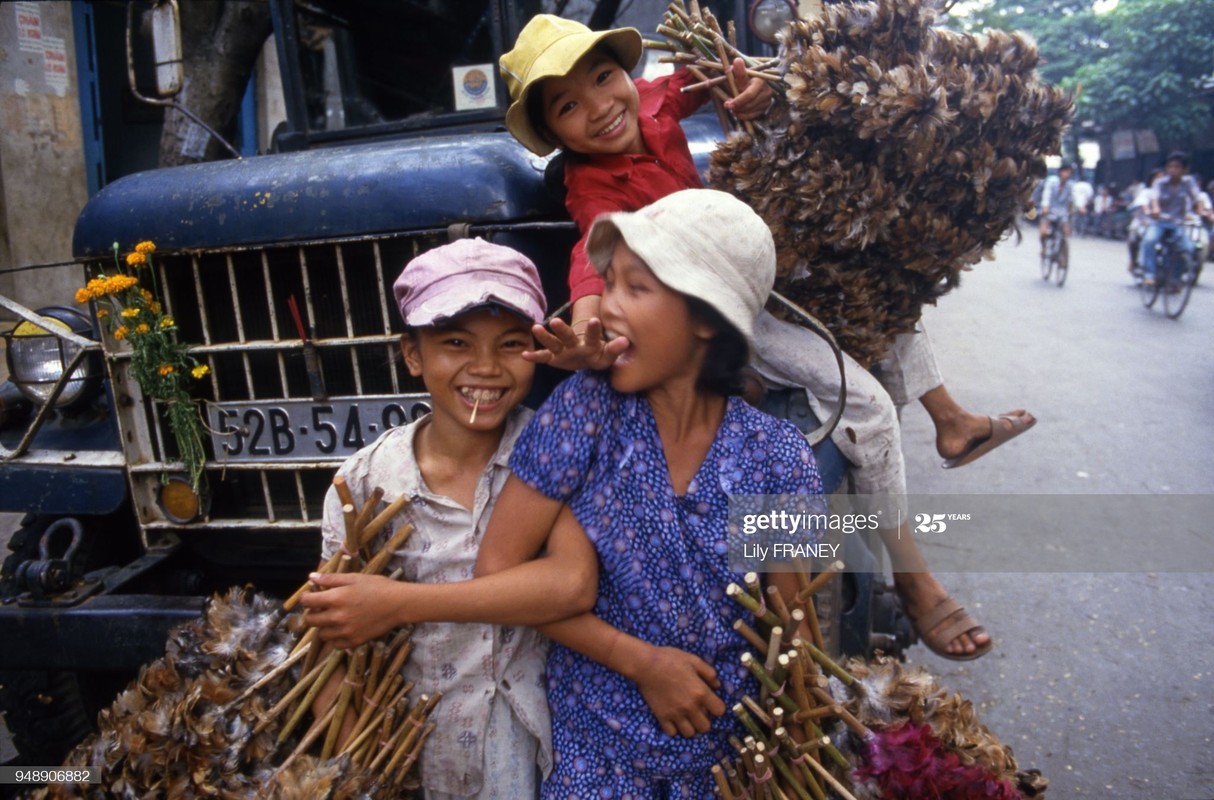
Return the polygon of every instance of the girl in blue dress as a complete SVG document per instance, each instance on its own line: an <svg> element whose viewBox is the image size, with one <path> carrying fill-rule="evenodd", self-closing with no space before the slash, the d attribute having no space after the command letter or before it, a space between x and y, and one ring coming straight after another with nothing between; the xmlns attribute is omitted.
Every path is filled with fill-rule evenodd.
<svg viewBox="0 0 1214 800"><path fill-rule="evenodd" d="M519 438L509 462L513 473L502 493L498 513L490 523L478 558L478 574L496 572L536 557L563 507L568 506L595 548L600 574L595 612L539 628L556 642L548 660L548 693L553 725L554 768L542 791L545 798L711 798L710 766L729 752L728 737L741 731L727 710L755 688L739 659L747 645L731 626L742 610L725 596L725 587L740 577L729 568L728 512L730 495L790 495L800 502L819 502L820 482L809 445L792 425L754 410L738 397L755 321L774 281L775 253L769 229L747 205L724 193L699 189L674 193L634 213L615 213L598 218L588 238L588 254L607 282L601 306L604 328L629 344L607 371L578 373L557 388ZM791 574L768 577L788 596L797 589Z"/></svg>

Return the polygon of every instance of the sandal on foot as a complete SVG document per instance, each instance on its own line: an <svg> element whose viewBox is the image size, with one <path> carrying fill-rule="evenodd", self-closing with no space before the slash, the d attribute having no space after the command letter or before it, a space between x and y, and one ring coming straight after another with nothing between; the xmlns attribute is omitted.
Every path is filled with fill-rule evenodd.
<svg viewBox="0 0 1214 800"><path fill-rule="evenodd" d="M1006 414L990 418L992 429L990 434L985 438L971 442L963 452L956 457L945 460L941 466L945 469L951 469L967 465L982 456L1033 427L1037 420L1026 413L1022 415Z"/></svg>
<svg viewBox="0 0 1214 800"><path fill-rule="evenodd" d="M946 659L960 661L974 660L989 652L993 646L993 640L977 646L976 650L970 653L952 653L947 650L949 642L963 634L982 627L953 597L949 596L940 601L936 606L917 619L912 618L912 622L922 642L935 654Z"/></svg>

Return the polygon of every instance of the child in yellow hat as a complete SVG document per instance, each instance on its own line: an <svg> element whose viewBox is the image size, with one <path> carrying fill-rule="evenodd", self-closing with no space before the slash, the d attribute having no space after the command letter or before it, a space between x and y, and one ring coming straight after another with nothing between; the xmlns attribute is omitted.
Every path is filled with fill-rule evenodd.
<svg viewBox="0 0 1214 800"><path fill-rule="evenodd" d="M594 219L605 212L634 211L678 190L703 187L679 121L693 113L708 99L708 92L681 92L696 80L686 69L655 80L632 79L629 73L642 57L642 37L633 27L596 32L580 23L545 13L533 17L520 33L514 48L500 59L500 68L512 101L506 116L507 129L527 148L541 157L560 147L569 157L565 168L566 206L584 238L573 249L569 279L573 327L583 346L565 349L558 358L549 351L542 357L562 367L607 366L613 357L600 352L601 328L597 318L604 283L587 258L584 239ZM763 80L749 78L740 58L732 66L741 93L725 105L740 121L757 119L771 106L772 91ZM554 320L554 332L569 332L563 322Z"/></svg>

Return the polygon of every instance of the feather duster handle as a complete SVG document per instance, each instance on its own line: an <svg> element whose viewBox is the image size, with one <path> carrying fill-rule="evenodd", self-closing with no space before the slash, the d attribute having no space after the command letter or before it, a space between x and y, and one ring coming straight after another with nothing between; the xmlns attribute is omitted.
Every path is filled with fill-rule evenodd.
<svg viewBox="0 0 1214 800"><path fill-rule="evenodd" d="M842 570L841 563L811 580L803 572L796 575L801 588L784 612L768 609L758 575L751 573L727 588L727 595L755 617L755 629L742 619L734 626L757 650L743 655L742 663L762 687L759 698L745 697L731 710L747 736L732 740L735 756L711 767L716 796L728 800L744 798L797 798L801 800L920 800L926 796L954 800L1042 797L1048 782L1036 772L1019 772L1011 750L978 721L970 701L944 691L924 668L906 669L898 662L882 658L870 662L854 658L844 666L829 657L804 618L813 608L813 594Z"/></svg>
<svg viewBox="0 0 1214 800"><path fill-rule="evenodd" d="M762 135L739 133L721 144L713 154L708 183L749 203L772 228L778 255L776 290L825 322L845 350L867 367L882 357L895 336L913 330L925 304L933 303L959 283L961 273L989 255L997 242L1015 227L1016 215L1027 206L1035 183L1045 175L1044 155L1057 152L1074 109L1071 96L1038 80L1036 46L1023 34L991 31L979 37L934 27L934 12L924 0L879 0L867 3L830 4L818 17L793 23L783 32L783 92L763 121Z"/></svg>
<svg viewBox="0 0 1214 800"><path fill-rule="evenodd" d="M98 718L98 730L73 750L64 765L101 767L100 785L56 785L33 792L33 797L156 797L301 798L395 798L414 785L413 769L435 723L428 721L440 695L411 697L413 687L400 676L412 647L407 629L350 651L332 651L320 658L315 633L293 609L301 594L315 588L306 583L285 604L238 587L211 598L202 617L170 631L164 656L141 669L139 676ZM342 497L347 523L347 547L323 569L356 569L377 575L412 532L411 525L400 526L376 552L368 551L377 534L405 507L400 499L376 514L383 492L375 491L360 511L351 497ZM338 695L327 709L313 718L313 700L332 674L346 673Z"/></svg>

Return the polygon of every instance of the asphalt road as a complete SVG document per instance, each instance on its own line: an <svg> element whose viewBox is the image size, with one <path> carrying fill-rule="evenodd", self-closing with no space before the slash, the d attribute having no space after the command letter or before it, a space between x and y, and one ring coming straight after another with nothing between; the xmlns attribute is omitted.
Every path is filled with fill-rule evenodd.
<svg viewBox="0 0 1214 800"><path fill-rule="evenodd" d="M924 318L952 394L968 407L988 413L1026 406L1041 420L1035 429L962 470L943 471L935 454L931 424L921 407L906 408L902 420L911 494L1092 495L1181 495L1214 493L1214 427L1204 415L1214 412L1214 289L1200 286L1179 322L1142 308L1125 275L1124 244L1102 240L1072 241L1072 270L1062 290L1039 279L1035 242L1002 244L995 261L981 263ZM958 665L914 647L909 660L927 665L946 687L974 701L982 721L1013 748L1022 767L1038 767L1050 780L1050 799L1087 797L1208 800L1214 796L1214 563L1193 563L1188 571L1076 573L975 572L941 575L957 597L983 621L997 641L996 650L978 661ZM1106 547L1099 536L1079 541L1061 520L1056 531L1074 549ZM0 760L9 755L7 737L0 735ZM0 534L14 522L0 514ZM1151 531L1142 532L1143 547L1151 545ZM1214 287L1214 269L1205 278Z"/></svg>
<svg viewBox="0 0 1214 800"><path fill-rule="evenodd" d="M961 470L944 471L935 455L933 428L921 406L904 410L903 431L910 494L1186 495L1214 493L1214 429L1206 415L1214 411L1214 269L1207 272L1180 321L1142 308L1127 278L1125 244L1099 239L1072 240L1070 276L1063 289L1042 282L1034 239L1000 245L995 262L980 262L957 289L924 315L950 392L968 408L990 414L1024 406L1040 419L1036 428ZM1214 799L1214 563L1192 563L1187 571L1071 573L989 572L941 576L961 602L977 614L997 641L996 649L982 659L964 664L946 661L917 646L911 660L928 666L946 686L973 700L983 721L1013 749L1022 767L1038 767L1050 780L1048 798L1142 798L1188 800ZM1089 531L1074 531L1061 519L1053 533L1073 551L1116 546ZM1136 543L1149 550L1153 532L1144 530Z"/></svg>

